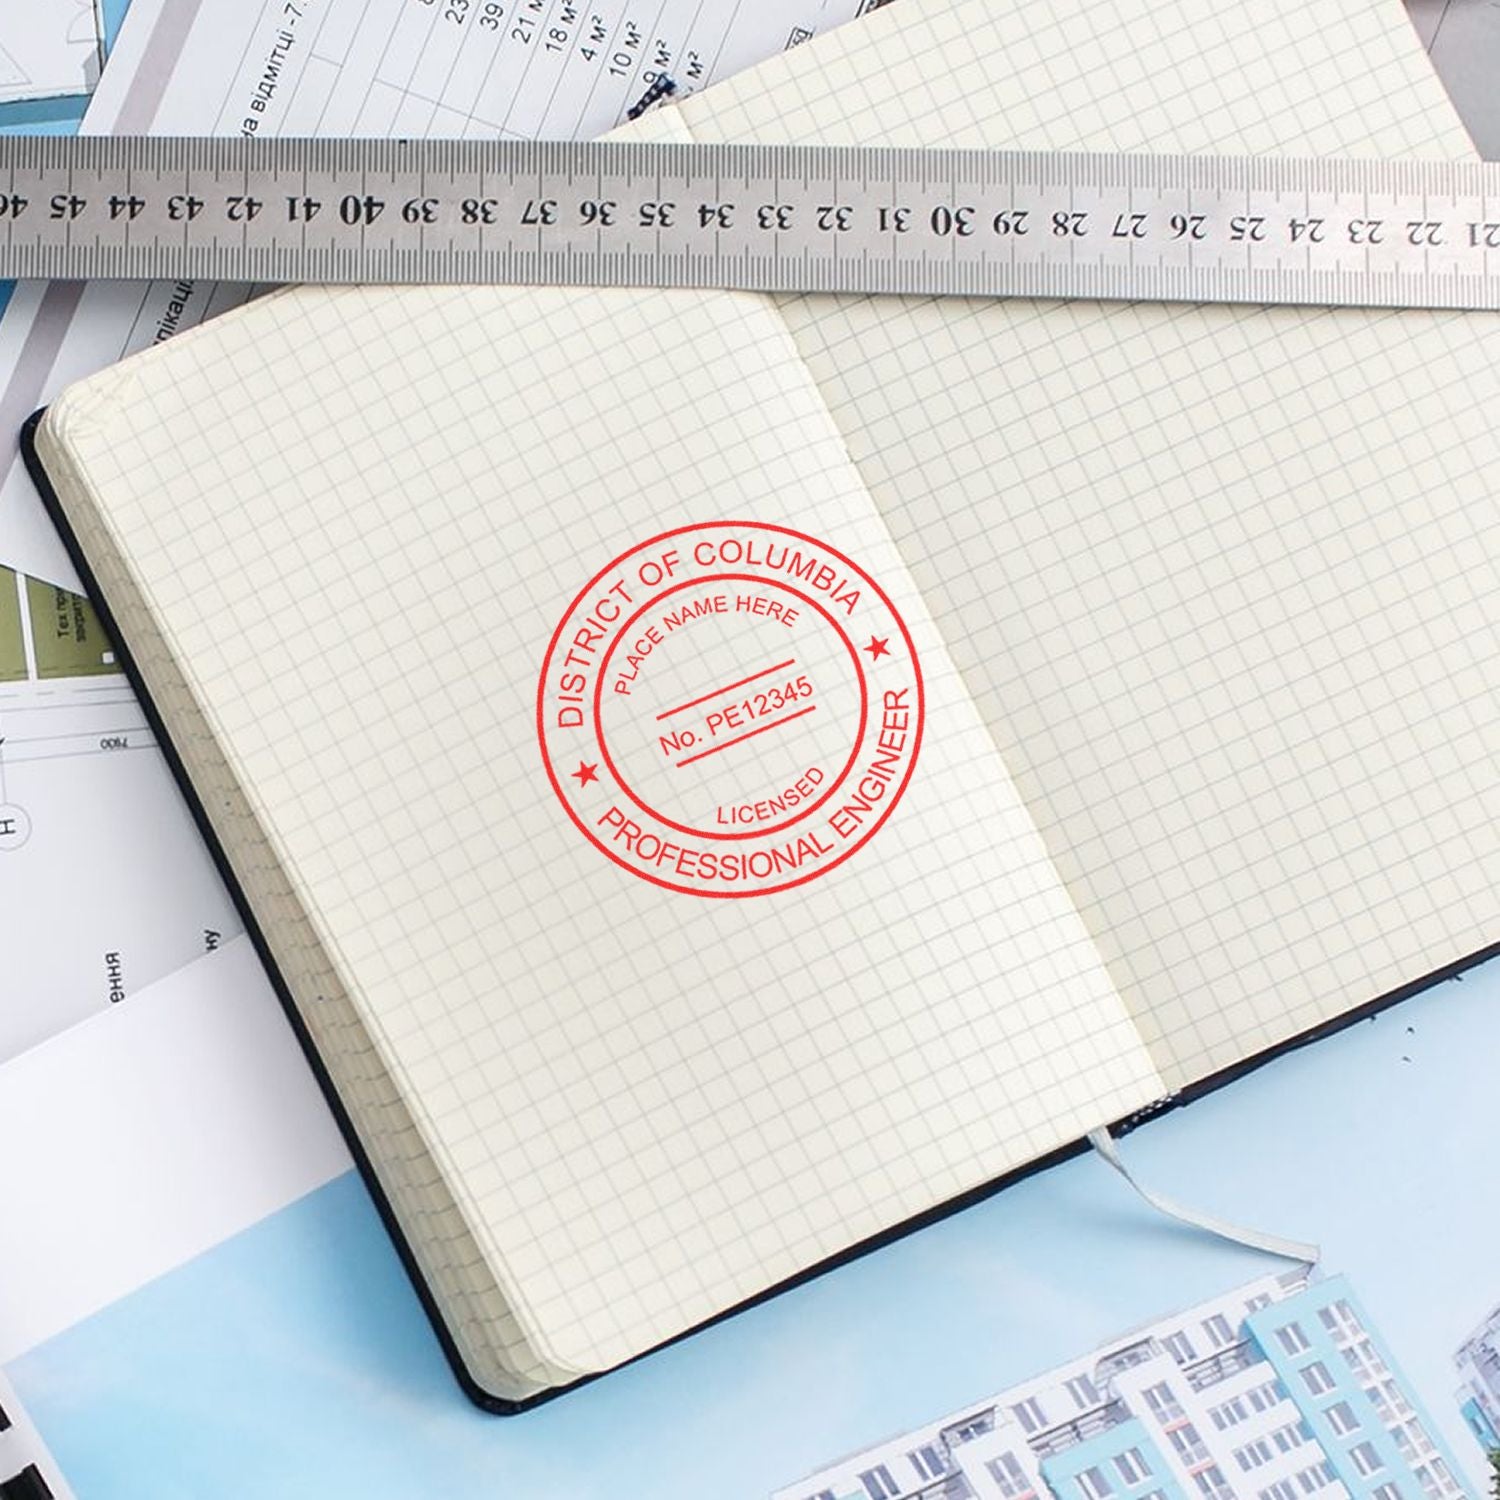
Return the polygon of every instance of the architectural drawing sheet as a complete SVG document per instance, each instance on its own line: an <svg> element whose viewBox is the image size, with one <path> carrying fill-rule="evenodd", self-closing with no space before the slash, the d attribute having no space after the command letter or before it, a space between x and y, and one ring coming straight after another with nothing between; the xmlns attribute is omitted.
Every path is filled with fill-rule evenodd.
<svg viewBox="0 0 1500 1500"><path fill-rule="evenodd" d="M63 385L244 300L251 288L160 281L152 284L27 284L18 288L0 324L0 907L5 914L5 984L24 1000L0 1017L0 1060L128 996L237 934L241 927L144 720L80 592L80 583L19 459L14 439L23 420ZM869 0L784 0L753 6L726 0L602 0L588 7L556 0L136 0L83 127L89 133L565 136L598 134L614 125L663 73L688 92L855 14Z"/></svg>
<svg viewBox="0 0 1500 1500"><path fill-rule="evenodd" d="M0 565L0 912L0 992L0 1063L74 1022L106 1009L240 931L240 923L93 610L81 595Z"/></svg>
<svg viewBox="0 0 1500 1500"><path fill-rule="evenodd" d="M88 94L97 82L103 58L104 21L97 0L8 0L0 37L0 104Z"/></svg>

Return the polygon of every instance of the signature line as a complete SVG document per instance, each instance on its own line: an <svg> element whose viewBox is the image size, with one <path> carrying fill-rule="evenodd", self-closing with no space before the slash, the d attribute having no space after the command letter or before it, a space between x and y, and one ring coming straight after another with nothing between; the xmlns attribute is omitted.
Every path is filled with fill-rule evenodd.
<svg viewBox="0 0 1500 1500"><path fill-rule="evenodd" d="M703 695L656 716L657 721L661 720L722 695L767 675L777 672L795 665L795 659L789 659Z"/></svg>

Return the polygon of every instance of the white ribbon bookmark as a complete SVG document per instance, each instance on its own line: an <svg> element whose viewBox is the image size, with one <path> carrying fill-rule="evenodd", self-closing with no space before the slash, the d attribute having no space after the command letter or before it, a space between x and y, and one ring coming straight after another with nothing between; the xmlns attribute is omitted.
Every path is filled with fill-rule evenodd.
<svg viewBox="0 0 1500 1500"><path fill-rule="evenodd" d="M1118 1146L1106 1127L1088 1132L1087 1140L1103 1160L1116 1170L1143 1200L1163 1214L1231 1242L1276 1256L1311 1265L1315 1264L1321 1259L1321 1249L1315 1245L1235 1225L1210 1214L1186 1207L1142 1184L1123 1161Z"/></svg>

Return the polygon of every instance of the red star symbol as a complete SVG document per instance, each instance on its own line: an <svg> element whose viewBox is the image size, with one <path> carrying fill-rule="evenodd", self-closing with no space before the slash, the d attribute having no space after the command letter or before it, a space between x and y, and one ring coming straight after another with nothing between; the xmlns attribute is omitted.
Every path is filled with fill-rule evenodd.
<svg viewBox="0 0 1500 1500"><path fill-rule="evenodd" d="M870 653L873 660L882 656L889 655L888 638L877 638L872 635L869 644L862 648Z"/></svg>
<svg viewBox="0 0 1500 1500"><path fill-rule="evenodd" d="M578 780L581 787L597 780L597 764L588 764L580 761L579 768L570 775Z"/></svg>

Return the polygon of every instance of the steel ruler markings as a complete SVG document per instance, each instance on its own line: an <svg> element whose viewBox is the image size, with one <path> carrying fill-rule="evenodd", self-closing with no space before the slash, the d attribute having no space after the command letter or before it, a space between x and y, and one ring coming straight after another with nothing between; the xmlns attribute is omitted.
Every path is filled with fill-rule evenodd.
<svg viewBox="0 0 1500 1500"><path fill-rule="evenodd" d="M244 282L457 282L706 287L775 290L1500 310L1500 164L1199 157L805 146L684 145L676 143L0 137L0 278L201 278Z"/></svg>

